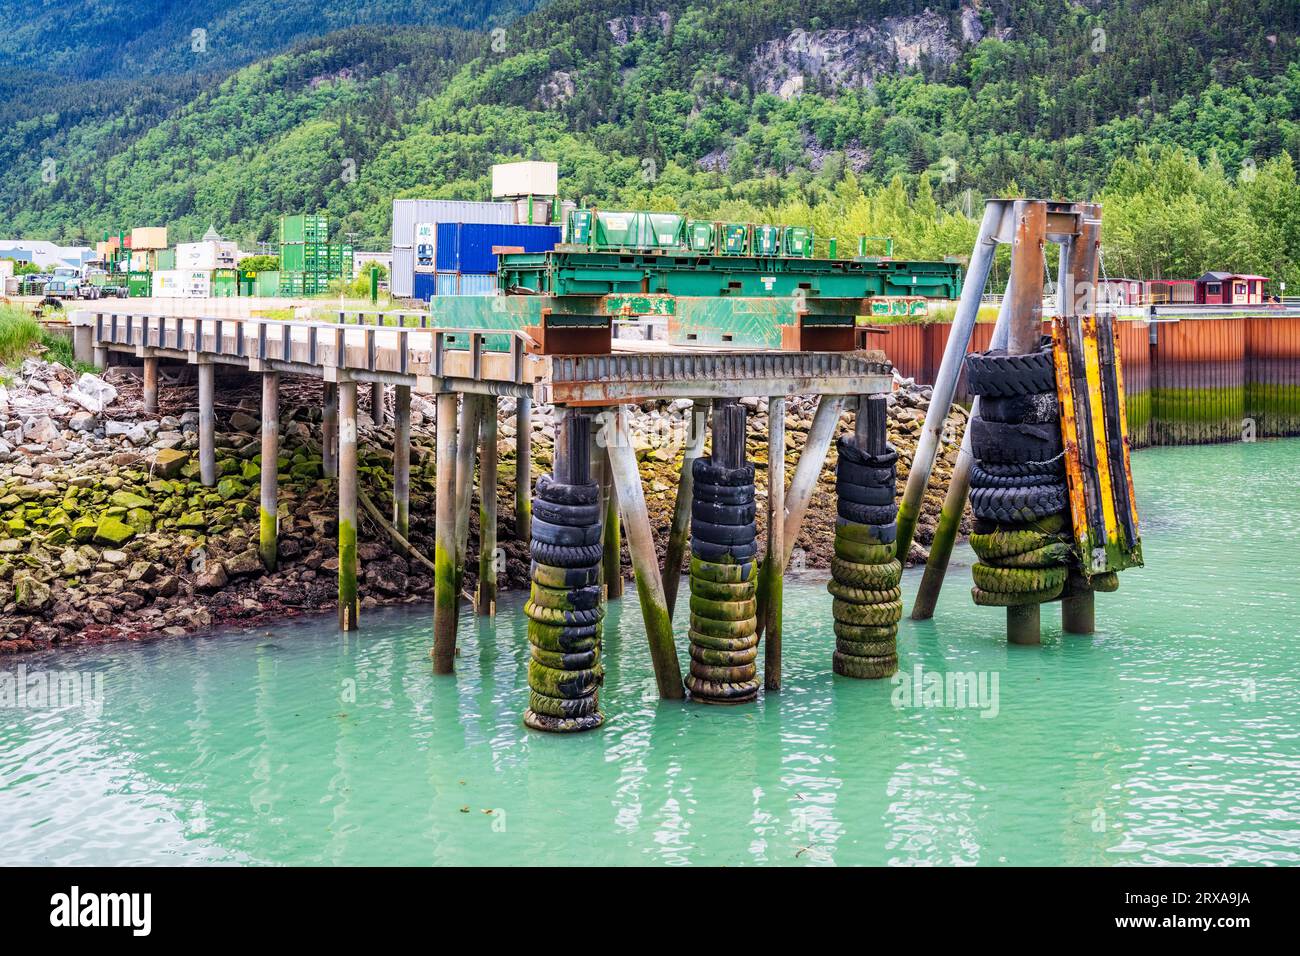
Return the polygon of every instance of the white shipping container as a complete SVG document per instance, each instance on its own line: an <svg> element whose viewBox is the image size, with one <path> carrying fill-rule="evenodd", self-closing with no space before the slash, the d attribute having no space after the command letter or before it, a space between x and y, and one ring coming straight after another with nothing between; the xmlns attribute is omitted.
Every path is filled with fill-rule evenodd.
<svg viewBox="0 0 1300 956"><path fill-rule="evenodd" d="M558 165L553 162L527 161L493 165L492 170L492 197L549 196L558 195Z"/></svg>
<svg viewBox="0 0 1300 956"><path fill-rule="evenodd" d="M179 243L176 248L176 269L181 270L211 270L217 268L234 268L236 264L237 248L236 243L227 241L217 242L211 241L201 242Z"/></svg>
<svg viewBox="0 0 1300 956"><path fill-rule="evenodd" d="M153 294L154 298L210 298L211 282L211 272L206 270L177 269L153 272Z"/></svg>
<svg viewBox="0 0 1300 956"><path fill-rule="evenodd" d="M131 232L131 249L145 250L154 249L166 249L167 243L167 227L134 227Z"/></svg>

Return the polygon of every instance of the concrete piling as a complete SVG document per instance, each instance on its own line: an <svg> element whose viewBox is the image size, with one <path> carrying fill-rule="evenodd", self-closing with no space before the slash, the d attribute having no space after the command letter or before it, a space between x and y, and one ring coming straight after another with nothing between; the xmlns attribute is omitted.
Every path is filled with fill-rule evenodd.
<svg viewBox="0 0 1300 956"><path fill-rule="evenodd" d="M215 428L215 365L210 362L202 362L197 366L198 388L198 434L200 481L204 487L213 487L216 483Z"/></svg>
<svg viewBox="0 0 1300 956"><path fill-rule="evenodd" d="M411 454L411 386L399 385L395 387L394 404L393 495L393 525L404 538L409 536L410 466Z"/></svg>
<svg viewBox="0 0 1300 956"><path fill-rule="evenodd" d="M385 423L386 419L385 396L385 386L379 382L373 382L371 386L371 417L375 425L381 425Z"/></svg>
<svg viewBox="0 0 1300 956"><path fill-rule="evenodd" d="M436 431L435 574L434 638L432 653L434 673L453 674L456 649L457 602L456 561L457 538L456 531L457 395L453 391L438 394Z"/></svg>
<svg viewBox="0 0 1300 956"><path fill-rule="evenodd" d="M338 383L337 390L339 416L338 497L338 577L339 591L338 608L340 628L345 631L356 630L359 624L357 528L357 384L349 380Z"/></svg>
<svg viewBox="0 0 1300 956"><path fill-rule="evenodd" d="M498 512L497 489L498 461L498 400L495 395L483 398L483 411L480 424L481 440L479 457L480 505L479 563L478 580L475 605L477 614L484 616L495 616L497 595L497 570L496 565Z"/></svg>
<svg viewBox="0 0 1300 956"><path fill-rule="evenodd" d="M151 356L146 356L143 361L143 397L144 411L148 414L156 414L158 410L158 373L159 359Z"/></svg>
<svg viewBox="0 0 1300 956"><path fill-rule="evenodd" d="M335 383L325 382L324 387L322 422L322 468L324 476L328 478L335 478L338 474L338 387Z"/></svg>
<svg viewBox="0 0 1300 956"><path fill-rule="evenodd" d="M277 563L278 541L278 468L279 446L279 372L267 371L262 373L262 398L260 496L259 518L260 522L259 550L263 563L268 570L275 570Z"/></svg>
<svg viewBox="0 0 1300 956"><path fill-rule="evenodd" d="M466 393L462 397L455 466L456 493L455 498L456 513L455 585L457 600L461 593L467 551L475 465L483 404L483 396Z"/></svg>

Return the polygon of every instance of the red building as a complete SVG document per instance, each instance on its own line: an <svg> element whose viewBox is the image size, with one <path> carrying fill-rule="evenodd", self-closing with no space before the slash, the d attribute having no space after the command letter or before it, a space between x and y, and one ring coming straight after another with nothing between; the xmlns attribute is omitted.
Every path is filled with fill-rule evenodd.
<svg viewBox="0 0 1300 956"><path fill-rule="evenodd" d="M1261 304L1265 302L1263 287L1268 278L1256 275L1216 272L1208 272L1195 280L1195 303L1213 305Z"/></svg>

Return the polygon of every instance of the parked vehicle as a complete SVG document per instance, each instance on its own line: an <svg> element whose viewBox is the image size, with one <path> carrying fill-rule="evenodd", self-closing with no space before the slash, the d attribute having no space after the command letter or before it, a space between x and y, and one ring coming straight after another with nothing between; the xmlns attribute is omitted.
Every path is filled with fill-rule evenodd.
<svg viewBox="0 0 1300 956"><path fill-rule="evenodd" d="M100 287L90 282L80 269L72 267L57 267L44 289L45 298L68 299L99 299L101 291Z"/></svg>

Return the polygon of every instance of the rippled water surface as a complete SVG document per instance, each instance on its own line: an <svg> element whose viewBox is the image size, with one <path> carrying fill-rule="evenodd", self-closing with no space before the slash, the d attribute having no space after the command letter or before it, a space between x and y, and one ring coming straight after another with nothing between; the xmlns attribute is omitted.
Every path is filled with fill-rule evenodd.
<svg viewBox="0 0 1300 956"><path fill-rule="evenodd" d="M28 671L59 668L102 677L103 708L0 709L0 861L41 863L493 864L508 863L1025 864L1300 863L1300 607L1295 580L1300 549L1300 441L1145 451L1134 457L1148 567L1123 574L1119 593L1098 596L1098 634L1062 639L1056 605L1044 610L1044 646L1007 648L1001 612L970 605L969 549L961 548L934 621L902 625L899 656L907 674L977 672L989 694L974 707L896 707L890 681L855 681L831 675L830 599L820 578L796 578L786 587L786 689L754 705L725 709L658 700L634 596L612 607L606 626L605 728L593 733L555 738L522 728L527 647L518 601L508 600L494 625L465 618L456 678L433 678L429 668L430 611L425 607L368 613L360 634L340 637L332 618L181 640L25 658ZM920 581L915 569L904 580L907 601Z"/></svg>

